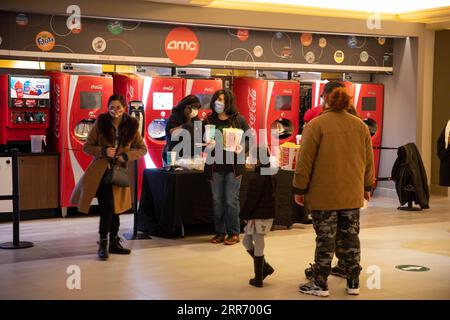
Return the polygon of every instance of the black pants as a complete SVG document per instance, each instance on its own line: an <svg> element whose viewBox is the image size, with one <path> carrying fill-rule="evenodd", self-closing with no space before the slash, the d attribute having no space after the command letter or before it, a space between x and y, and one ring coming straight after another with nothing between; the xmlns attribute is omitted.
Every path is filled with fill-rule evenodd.
<svg viewBox="0 0 450 320"><path fill-rule="evenodd" d="M97 198L99 203L100 217L99 234L102 239L106 239L109 233L111 237L113 236L117 236L118 234L120 224L119 215L114 213L114 202L112 189L112 185L108 184L100 183L97 192Z"/></svg>

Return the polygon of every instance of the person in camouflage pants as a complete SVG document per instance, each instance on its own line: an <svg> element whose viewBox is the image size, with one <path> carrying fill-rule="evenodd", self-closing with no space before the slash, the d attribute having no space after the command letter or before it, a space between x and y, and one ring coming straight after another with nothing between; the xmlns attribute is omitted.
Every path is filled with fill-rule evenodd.
<svg viewBox="0 0 450 320"><path fill-rule="evenodd" d="M360 247L359 232L360 228L359 223L359 209L351 210L327 211L312 211L311 213L316 236L315 264L313 266L313 276L317 284L324 285L327 283L327 279L331 271L331 264L335 251L337 256L349 279L358 279L361 270L360 261L361 252ZM339 239L340 244L336 249L336 238Z"/></svg>

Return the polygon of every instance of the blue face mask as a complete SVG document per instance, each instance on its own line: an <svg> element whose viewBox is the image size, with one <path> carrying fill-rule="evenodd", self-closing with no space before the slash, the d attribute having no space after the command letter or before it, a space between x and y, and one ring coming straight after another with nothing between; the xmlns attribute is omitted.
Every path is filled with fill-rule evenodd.
<svg viewBox="0 0 450 320"><path fill-rule="evenodd" d="M219 101L215 101L215 105L214 109L216 113L220 114L224 112L225 107L224 103Z"/></svg>

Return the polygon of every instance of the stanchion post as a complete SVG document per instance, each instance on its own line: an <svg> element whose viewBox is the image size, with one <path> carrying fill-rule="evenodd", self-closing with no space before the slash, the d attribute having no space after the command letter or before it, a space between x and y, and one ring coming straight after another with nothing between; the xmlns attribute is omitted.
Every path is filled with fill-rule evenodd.
<svg viewBox="0 0 450 320"><path fill-rule="evenodd" d="M13 193L10 198L13 203L13 242L11 242L0 244L0 248L5 249L19 249L33 247L34 245L32 242L20 241L20 203L19 180L18 153L18 149L11 149L12 161L12 189Z"/></svg>

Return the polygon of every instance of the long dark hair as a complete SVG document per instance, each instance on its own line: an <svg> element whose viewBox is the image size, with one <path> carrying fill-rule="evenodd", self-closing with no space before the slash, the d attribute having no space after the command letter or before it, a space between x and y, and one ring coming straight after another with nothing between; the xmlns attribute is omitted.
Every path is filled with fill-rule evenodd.
<svg viewBox="0 0 450 320"><path fill-rule="evenodd" d="M119 101L125 109L125 112L127 112L127 105L125 97L119 94L114 94L109 97L107 105L109 110L109 106L112 101Z"/></svg>
<svg viewBox="0 0 450 320"><path fill-rule="evenodd" d="M188 95L178 102L178 103L172 110L173 113L184 113L184 111L188 106L192 109L200 109L201 105L200 101L198 97L194 95Z"/></svg>
<svg viewBox="0 0 450 320"><path fill-rule="evenodd" d="M217 90L213 95L211 99L210 106L210 110L211 108L212 112L211 116L217 117L218 115L215 110L214 106L216 101L222 93L224 96L224 101L225 107L224 112L229 116L233 116L237 114L238 114L237 107L236 109L234 95L232 91L225 89L220 89L222 90Z"/></svg>

